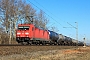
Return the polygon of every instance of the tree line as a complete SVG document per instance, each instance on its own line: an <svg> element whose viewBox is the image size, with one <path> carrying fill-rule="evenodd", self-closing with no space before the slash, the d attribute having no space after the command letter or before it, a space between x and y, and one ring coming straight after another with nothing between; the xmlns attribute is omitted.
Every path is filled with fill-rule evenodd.
<svg viewBox="0 0 90 60"><path fill-rule="evenodd" d="M47 18L45 15L45 14L41 9L38 13L37 10L32 7L33 6L29 4L24 0L0 0L0 43L3 44L8 44L9 43L10 35L11 33L11 40L13 41L15 41L11 43L14 43L15 42L16 33L15 35L17 27L17 25L23 23L31 23L32 17L33 19L33 24L38 26L41 27L45 28L46 30L47 26L45 25L47 25L49 20Z"/></svg>

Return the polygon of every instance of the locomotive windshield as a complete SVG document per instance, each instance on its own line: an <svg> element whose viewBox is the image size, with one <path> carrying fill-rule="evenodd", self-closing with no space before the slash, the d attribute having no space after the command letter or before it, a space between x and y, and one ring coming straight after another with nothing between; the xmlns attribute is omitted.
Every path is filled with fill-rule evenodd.
<svg viewBox="0 0 90 60"><path fill-rule="evenodd" d="M19 25L18 30L29 30L30 26L20 26Z"/></svg>

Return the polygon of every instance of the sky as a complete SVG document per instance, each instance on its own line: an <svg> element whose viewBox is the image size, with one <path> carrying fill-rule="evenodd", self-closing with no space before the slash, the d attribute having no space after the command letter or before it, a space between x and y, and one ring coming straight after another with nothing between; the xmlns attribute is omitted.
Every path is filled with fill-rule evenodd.
<svg viewBox="0 0 90 60"><path fill-rule="evenodd" d="M79 41L83 41L84 36L86 38L86 42L89 43L90 43L90 26L89 28L90 24L89 26L90 22L90 0L29 0L29 1L27 0L29 4L30 3L36 10L40 10L40 9L44 11L46 13L46 17L49 19L48 26L51 27L53 26L57 28L56 29L57 33L59 33L73 38L76 39L76 29L71 26L77 27L76 25L77 25L75 22L79 23L78 24L78 38ZM68 28L63 28L63 27L67 27Z"/></svg>

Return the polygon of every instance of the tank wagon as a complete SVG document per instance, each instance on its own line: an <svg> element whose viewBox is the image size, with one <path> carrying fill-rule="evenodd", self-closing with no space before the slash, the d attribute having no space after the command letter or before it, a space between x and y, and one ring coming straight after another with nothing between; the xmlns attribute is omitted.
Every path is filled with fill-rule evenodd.
<svg viewBox="0 0 90 60"><path fill-rule="evenodd" d="M59 34L58 44L61 45L67 45L69 41L67 36L65 36L61 34Z"/></svg>
<svg viewBox="0 0 90 60"><path fill-rule="evenodd" d="M72 39L72 45L76 46L78 43L78 41L74 39Z"/></svg>
<svg viewBox="0 0 90 60"><path fill-rule="evenodd" d="M65 45L71 45L71 38L66 36L65 37Z"/></svg>
<svg viewBox="0 0 90 60"><path fill-rule="evenodd" d="M58 39L59 39L59 34L55 32L48 30L49 34L49 37L53 44L56 44Z"/></svg>
<svg viewBox="0 0 90 60"><path fill-rule="evenodd" d="M59 45L64 45L65 43L65 36L61 34L59 34L59 39L57 41Z"/></svg>
<svg viewBox="0 0 90 60"><path fill-rule="evenodd" d="M74 45L78 44L78 45L82 45L81 41L80 43L77 42L77 40L71 38L61 34L59 34L50 30L48 30L34 26L33 24L20 24L19 23L18 28L16 31L16 40L18 43L25 44L31 44L29 45L33 44L37 44L35 45L39 44L43 44L42 45L48 44L53 45L51 44L58 45Z"/></svg>
<svg viewBox="0 0 90 60"><path fill-rule="evenodd" d="M84 46L84 42L79 41L78 44L80 46Z"/></svg>

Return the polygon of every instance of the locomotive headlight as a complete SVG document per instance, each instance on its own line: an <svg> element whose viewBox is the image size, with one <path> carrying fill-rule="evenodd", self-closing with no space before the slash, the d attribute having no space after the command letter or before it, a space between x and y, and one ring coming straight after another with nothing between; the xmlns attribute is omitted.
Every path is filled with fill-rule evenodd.
<svg viewBox="0 0 90 60"><path fill-rule="evenodd" d="M26 32L28 33L24 33L28 35L30 33Z"/></svg>
<svg viewBox="0 0 90 60"><path fill-rule="evenodd" d="M22 33L17 33L17 35L21 34Z"/></svg>

